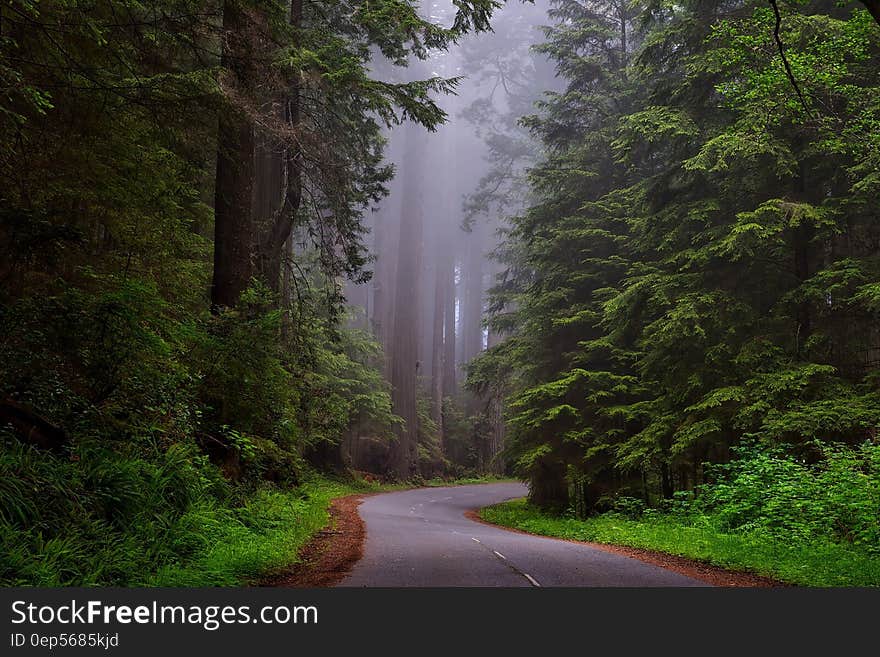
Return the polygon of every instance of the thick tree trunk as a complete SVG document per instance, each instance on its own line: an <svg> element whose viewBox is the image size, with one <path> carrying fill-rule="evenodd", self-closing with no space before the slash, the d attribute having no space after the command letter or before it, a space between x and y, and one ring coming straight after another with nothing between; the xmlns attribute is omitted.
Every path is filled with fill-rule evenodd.
<svg viewBox="0 0 880 657"><path fill-rule="evenodd" d="M793 262L795 275L798 283L802 284L810 278L813 248L812 243L815 233L815 228L804 221L794 228L793 240ZM810 301L806 300L799 303L796 309L795 346L795 351L798 358L802 357L803 348L812 331L812 309ZM801 162L799 175L795 181L794 194L797 199L816 204L819 201L809 186L806 163Z"/></svg>
<svg viewBox="0 0 880 657"><path fill-rule="evenodd" d="M392 399L394 412L404 419L405 425L396 430L396 438L389 455L389 468L399 479L408 479L418 471L417 442L419 430L417 408L419 309L418 291L420 278L423 226L421 190L422 172L426 156L425 151L426 137L421 127L411 126L408 133L406 154L402 168L405 181L402 205L394 320L394 350L391 362Z"/></svg>
<svg viewBox="0 0 880 657"><path fill-rule="evenodd" d="M373 287L373 309L372 328L378 342L382 344L385 357L383 373L390 382L391 375L391 363L395 354L394 337L394 313L396 286L396 278L399 250L399 217L391 197L375 216L375 251L378 255L375 274L372 281Z"/></svg>
<svg viewBox="0 0 880 657"><path fill-rule="evenodd" d="M381 213L377 213L375 228L376 234L376 253L379 254L375 273L372 281L373 291L373 309L372 328L378 342L385 347L387 328L385 319L387 314L386 290L389 277L387 261L388 257L384 254L383 247L385 241L384 236L387 229ZM386 347L385 351L386 357L390 356L390 352Z"/></svg>
<svg viewBox="0 0 880 657"><path fill-rule="evenodd" d="M257 242L256 246L255 273L269 285L271 280L278 280L280 287L270 285L275 291L283 291L283 278L281 270L284 251L284 245L279 251L278 256L274 258L274 277L267 275L260 241L269 231L274 218L282 209L284 205L283 191L286 185L286 175L285 150L282 144L270 134L257 134L255 150L255 173L252 208L253 228Z"/></svg>
<svg viewBox="0 0 880 657"><path fill-rule="evenodd" d="M815 232L811 226L802 225L795 228L794 243L794 260L795 274L799 283L805 282L810 276L811 243ZM802 356L803 348L812 331L812 309L809 301L804 301L798 304L796 315L796 354L799 358Z"/></svg>
<svg viewBox="0 0 880 657"><path fill-rule="evenodd" d="M251 119L241 110L227 105L220 112L218 130L218 150L216 172L215 193L214 265L210 304L215 312L224 307L235 307L252 274L252 259L253 229L251 211L252 193L254 181L254 131ZM247 18L237 2L227 1L224 6L223 19L224 44L221 66L229 75L231 83L239 87L247 85L251 51L247 36Z"/></svg>
<svg viewBox="0 0 880 657"><path fill-rule="evenodd" d="M272 215L258 241L256 263L258 276L275 292L279 292L281 284L281 269L284 253L284 246L291 235L302 198L302 154L296 146L288 143L283 154L283 180L281 194L282 199L280 207ZM294 70L284 102L284 118L288 129L295 131L301 122L299 71ZM301 26L303 15L303 0L292 0L289 18L290 24L295 30Z"/></svg>
<svg viewBox="0 0 880 657"><path fill-rule="evenodd" d="M533 474L530 485L529 501L542 509L553 510L560 510L566 508L569 502L568 484L565 475L565 466L561 463L555 464L545 464L540 467L539 471Z"/></svg>
<svg viewBox="0 0 880 657"><path fill-rule="evenodd" d="M456 364L457 350L456 321L455 312L456 304L455 267L454 259L450 257L446 268L443 273L445 290L443 296L444 306L444 337L442 373L443 380L442 385L442 397L453 397L457 389L457 379Z"/></svg>
<svg viewBox="0 0 880 657"><path fill-rule="evenodd" d="M674 488L672 479L670 473L669 465L665 462L660 464L661 484L661 493L664 499L672 499L674 492Z"/></svg>
<svg viewBox="0 0 880 657"><path fill-rule="evenodd" d="M439 428L441 437L443 436L442 409L443 387L444 325L445 295L445 282L444 277L446 256L442 253L437 256L435 265L434 298L434 306L432 322L433 328L431 358L431 383L432 417Z"/></svg>
<svg viewBox="0 0 880 657"><path fill-rule="evenodd" d="M482 337L483 267L483 226L477 226L469 237L467 250L468 256L464 274L465 283L464 306L462 317L462 336L463 346L462 363L465 364L480 354L482 347Z"/></svg>

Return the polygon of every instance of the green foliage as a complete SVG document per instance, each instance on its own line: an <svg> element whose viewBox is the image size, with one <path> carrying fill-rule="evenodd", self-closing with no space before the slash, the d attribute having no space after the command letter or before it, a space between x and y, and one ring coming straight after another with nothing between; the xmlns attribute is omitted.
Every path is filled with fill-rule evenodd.
<svg viewBox="0 0 880 657"><path fill-rule="evenodd" d="M877 245L876 142L880 135L877 76L880 31L866 11L824 3L785 4L781 39L805 99L802 104L778 56L773 10L764 2L580 2L557 0L541 51L552 58L567 87L546 97L523 122L544 145L544 160L531 170L532 204L513 220L504 252L511 261L504 285L495 289L493 325L511 334L503 348L490 349L470 370L472 385L483 389L499 378L507 384L508 454L522 477L531 480L533 501L590 514L608 507L607 501L623 494L656 506L679 491L692 491L711 476L704 463L728 463L743 437L784 449L793 464L826 451L831 464L834 443L857 445L874 439L880 417L876 379Z"/></svg>
<svg viewBox="0 0 880 657"><path fill-rule="evenodd" d="M232 586L254 582L298 562L298 552L315 533L326 526L329 519L328 509L331 499L360 490L357 485L318 478L305 483L294 491L260 490L232 513L215 512L202 514L195 511L191 517L188 540L194 539L199 546L188 560L163 560L155 564L156 570L139 585L158 586Z"/></svg>
<svg viewBox="0 0 880 657"><path fill-rule="evenodd" d="M636 519L617 513L594 516L587 520L549 515L521 499L482 509L480 515L486 521L536 534L575 540L626 546L669 553L732 570L747 571L797 585L827 587L880 586L880 558L850 546L820 541L804 542L776 539L760 533L732 533L713 525L710 518L648 514Z"/></svg>
<svg viewBox="0 0 880 657"><path fill-rule="evenodd" d="M396 84L369 74L376 48L397 65L487 26L495 1L457 2L454 25L443 28L419 16L415 2L382 1L352 11L347 3L306 3L302 25L289 25L289 7L280 2L248 3L258 61L250 81L273 101L232 86L219 70L223 5L167 0L147 6L120 1L41 3L14 0L0 8L0 285L0 401L12 400L65 433L67 440L56 453L27 446L27 431L1 425L3 583L24 584L235 583L242 577L289 560L322 516L327 492L299 500L306 458L323 449L330 455L349 432L388 441L397 422L380 370L381 350L369 336L341 328L344 307L336 275L367 279L361 214L382 195L392 171L383 161L381 126L412 118L433 129L445 118L434 96L454 90L455 80L433 79ZM303 173L312 196L297 217L301 247L290 264L289 303L254 280L235 309L215 315L208 310L215 164L218 108L230 103L249 116L267 139L279 131L277 103L299 79Z"/></svg>
<svg viewBox="0 0 880 657"><path fill-rule="evenodd" d="M492 472L496 473L504 471L503 464L496 461L502 457L496 453L501 446L492 446L492 435L499 430L485 412L467 415L461 402L448 397L443 400L442 412L443 416L443 451L448 460L447 469L450 475L460 478L480 477Z"/></svg>
<svg viewBox="0 0 880 657"><path fill-rule="evenodd" d="M874 555L880 554L880 446L866 443L855 449L839 446L817 445L823 460L810 464L780 452L752 447L739 449L737 459L728 464L714 466L710 473L713 483L705 486L694 504L694 509L712 517L719 527L735 532L765 534L781 541L809 542L825 540L832 543L847 544Z"/></svg>
<svg viewBox="0 0 880 657"><path fill-rule="evenodd" d="M278 342L279 312L257 309L177 323L153 288L128 283L116 291L94 296L72 289L56 297L26 300L4 307L3 394L22 399L68 430L71 447L57 457L19 444L19 439L7 433L0 454L2 469L4 582L20 584L136 584L162 568L161 582L223 584L290 560L323 511L315 506L304 525L297 520L302 507L289 501L290 493L268 490L267 485L287 487L300 481L304 468L301 453L318 442L333 442L355 425L387 436L395 419L390 410L390 398L370 360L377 357L376 346L361 335L338 343L325 331L314 331L308 343L315 361L306 377L293 376L296 364ZM218 561L204 574L179 574L170 564L192 565L202 558ZM278 506L255 531L240 526L253 512L257 521L264 502ZM242 546L220 556L201 556L207 547L227 540ZM292 525L279 530L277 516Z"/></svg>
<svg viewBox="0 0 880 657"><path fill-rule="evenodd" d="M431 479L447 473L449 464L443 450L439 428L431 415L431 400L425 393L419 390L416 401L417 405L418 428L417 439L417 461L419 475L425 479Z"/></svg>
<svg viewBox="0 0 880 657"><path fill-rule="evenodd" d="M20 446L15 438L5 433L1 461L4 513L0 527L3 546L0 578L5 585L131 585L166 561L191 559L202 538L203 524L220 522L225 511L222 501L229 491L221 476L192 445L179 444L167 450L128 447L117 452L95 443L82 443L67 456L49 456L33 448Z"/></svg>
<svg viewBox="0 0 880 657"><path fill-rule="evenodd" d="M327 522L327 507L331 498L353 491L352 485L317 479L288 492L264 487L235 505L230 486L194 445L177 445L164 452L130 449L118 454L97 445L82 445L67 457L51 457L32 448L21 447L14 438L6 434L0 463L0 499L4 510L0 523L0 581L4 586L23 585L54 586L88 585L141 586L197 586L234 585L295 562L300 546Z"/></svg>

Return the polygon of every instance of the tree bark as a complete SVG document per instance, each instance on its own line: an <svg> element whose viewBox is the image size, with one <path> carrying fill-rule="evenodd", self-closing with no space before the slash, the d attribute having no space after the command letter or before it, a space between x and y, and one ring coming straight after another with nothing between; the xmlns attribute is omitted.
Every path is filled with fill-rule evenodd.
<svg viewBox="0 0 880 657"><path fill-rule="evenodd" d="M483 241L484 225L477 225L468 237L467 254L463 275L464 281L464 288L461 329L462 335L462 348L461 361L463 366L482 352L483 286Z"/></svg>
<svg viewBox="0 0 880 657"><path fill-rule="evenodd" d="M260 237L257 247L257 268L259 277L275 292L279 291L281 283L281 268L284 252L284 246L291 235L302 198L302 154L297 146L289 143L284 150L283 186L281 207L274 213L266 229ZM284 105L284 116L288 129L295 132L301 121L300 86L300 71L293 71ZM303 16L303 0L292 0L289 21L295 32L301 27Z"/></svg>
<svg viewBox="0 0 880 657"><path fill-rule="evenodd" d="M674 488L672 479L670 473L669 465L665 461L660 464L661 484L661 493L664 499L672 499L674 492Z"/></svg>
<svg viewBox="0 0 880 657"><path fill-rule="evenodd" d="M564 463L545 463L540 465L538 470L531 478L529 501L539 507L546 510L561 510L567 507L569 502L569 494Z"/></svg>
<svg viewBox="0 0 880 657"><path fill-rule="evenodd" d="M455 268L455 261L451 256L447 261L447 265L443 274L445 291L443 296L444 304L444 325L442 375L443 379L442 392L443 397L455 396L457 385L456 361L457 353L456 319L455 315L456 303Z"/></svg>
<svg viewBox="0 0 880 657"><path fill-rule="evenodd" d="M441 252L436 259L435 268L433 322L431 361L431 384L432 416L440 431L441 439L443 435L442 416L443 381L444 332L445 288L444 274L446 255Z"/></svg>
<svg viewBox="0 0 880 657"><path fill-rule="evenodd" d="M242 292L248 286L252 273L252 255L253 229L251 204L254 179L254 131L251 119L239 108L226 105L220 112L218 128L218 147L215 187L214 266L211 293L212 310L217 312L224 307L235 307ZM251 58L251 46L248 40L246 15L236 1L228 1L224 4L223 29L224 40L221 66L239 92L248 84L248 70Z"/></svg>
<svg viewBox="0 0 880 657"><path fill-rule="evenodd" d="M402 205L394 320L394 350L391 362L392 402L394 411L406 424L396 430L396 438L389 455L389 469L400 479L408 479L417 472L417 444L419 427L417 408L419 309L418 291L420 278L423 226L421 188L423 166L426 158L425 148L426 138L421 127L410 126L407 136L407 147L403 165L405 181Z"/></svg>

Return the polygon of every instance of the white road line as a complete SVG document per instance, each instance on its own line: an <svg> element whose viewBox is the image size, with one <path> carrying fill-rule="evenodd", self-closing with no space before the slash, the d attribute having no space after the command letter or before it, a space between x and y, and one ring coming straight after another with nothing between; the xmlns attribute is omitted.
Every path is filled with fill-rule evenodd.
<svg viewBox="0 0 880 657"><path fill-rule="evenodd" d="M522 575L535 587L541 587L541 586L533 577L528 574L523 572Z"/></svg>
<svg viewBox="0 0 880 657"><path fill-rule="evenodd" d="M504 561L505 561L512 570L527 579L532 586L537 587L541 587L537 580L527 573L523 572L514 565L512 565L504 555L496 550L491 550L495 556ZM479 544L482 544L480 540L475 537L471 537L471 540Z"/></svg>

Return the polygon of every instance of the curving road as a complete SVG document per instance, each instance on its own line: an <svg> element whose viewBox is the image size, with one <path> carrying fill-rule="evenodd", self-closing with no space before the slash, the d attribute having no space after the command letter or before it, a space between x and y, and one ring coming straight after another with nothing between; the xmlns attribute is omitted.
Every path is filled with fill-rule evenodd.
<svg viewBox="0 0 880 657"><path fill-rule="evenodd" d="M702 582L643 562L575 543L514 532L476 522L464 517L466 511L526 495L526 486L514 483L492 484L409 490L368 497L358 508L368 531L364 555L340 586L361 587L458 587L477 586L512 587L589 586L593 587L706 586Z"/></svg>

